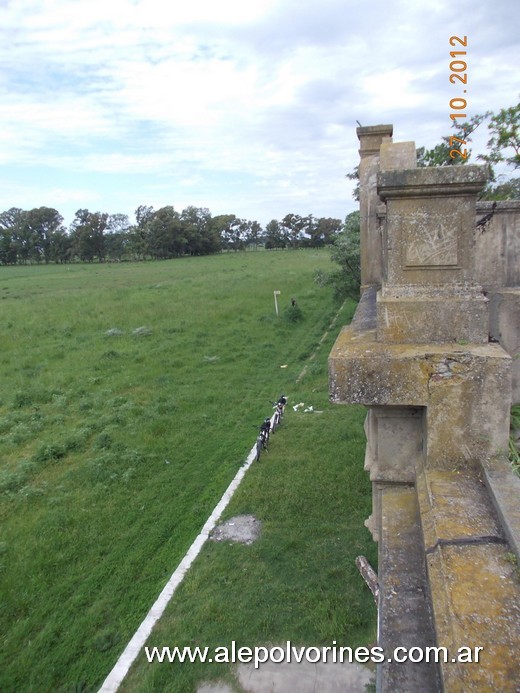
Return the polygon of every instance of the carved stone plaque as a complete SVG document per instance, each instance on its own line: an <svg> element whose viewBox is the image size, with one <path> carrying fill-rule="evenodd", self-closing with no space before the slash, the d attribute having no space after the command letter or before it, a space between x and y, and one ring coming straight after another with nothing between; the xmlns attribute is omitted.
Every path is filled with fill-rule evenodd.
<svg viewBox="0 0 520 693"><path fill-rule="evenodd" d="M460 225L460 219L452 214L416 212L418 213L401 218L402 239L404 252L404 268L430 268L453 267L458 266L458 243L457 238Z"/></svg>

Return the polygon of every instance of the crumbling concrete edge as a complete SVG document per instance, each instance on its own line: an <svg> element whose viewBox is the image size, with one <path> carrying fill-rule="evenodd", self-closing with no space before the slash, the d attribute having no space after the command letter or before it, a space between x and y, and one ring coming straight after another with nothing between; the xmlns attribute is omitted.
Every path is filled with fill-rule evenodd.
<svg viewBox="0 0 520 693"><path fill-rule="evenodd" d="M504 456L482 461L484 480L494 507L499 519L511 550L515 553L518 562L520 563L520 507L518 501L520 497L520 478L513 471L507 458Z"/></svg>

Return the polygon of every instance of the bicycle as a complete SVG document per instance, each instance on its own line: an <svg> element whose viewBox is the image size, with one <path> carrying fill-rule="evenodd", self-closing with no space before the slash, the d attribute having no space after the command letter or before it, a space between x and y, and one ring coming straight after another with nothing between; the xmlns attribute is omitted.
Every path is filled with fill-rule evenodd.
<svg viewBox="0 0 520 693"><path fill-rule="evenodd" d="M258 427L260 431L256 441L256 452L255 461L259 460L262 449L267 451L269 438L271 427L271 420L267 417L262 424L262 425Z"/></svg>
<svg viewBox="0 0 520 693"><path fill-rule="evenodd" d="M274 408L275 408L275 412L273 416L272 425L273 432L277 426L281 423L283 416L287 399L285 395L281 395L277 402L272 403Z"/></svg>

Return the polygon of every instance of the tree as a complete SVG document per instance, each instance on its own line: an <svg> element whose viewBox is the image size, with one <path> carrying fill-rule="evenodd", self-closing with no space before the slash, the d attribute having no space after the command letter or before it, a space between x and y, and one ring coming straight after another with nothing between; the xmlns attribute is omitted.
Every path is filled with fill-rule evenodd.
<svg viewBox="0 0 520 693"><path fill-rule="evenodd" d="M520 167L520 102L517 105L509 108L501 109L498 114L492 116L488 125L491 137L487 143L489 154L479 155L477 158L486 162L491 165L504 162L508 165L512 166L515 170Z"/></svg>
<svg viewBox="0 0 520 693"><path fill-rule="evenodd" d="M140 205L135 212L136 220L138 226L142 228L146 227L147 223L152 219L155 212L153 207L151 206Z"/></svg>
<svg viewBox="0 0 520 693"><path fill-rule="evenodd" d="M0 226L0 264L5 265L16 264L17 256L16 249L12 241L12 237L10 232Z"/></svg>
<svg viewBox="0 0 520 693"><path fill-rule="evenodd" d="M215 229L209 208L198 208L194 206L190 206L182 211L181 216L184 232L187 242L186 252L192 255L205 255L220 251L221 243L218 233Z"/></svg>
<svg viewBox="0 0 520 693"><path fill-rule="evenodd" d="M155 212L152 206L140 205L135 212L136 225L130 227L128 231L128 251L135 259L144 260L149 254L149 245L148 241L149 233L149 224Z"/></svg>
<svg viewBox="0 0 520 693"><path fill-rule="evenodd" d="M336 297L342 299L348 297L359 299L359 294L361 282L360 237L360 211L351 212L346 218L342 230L336 237L331 247L331 260L340 266L330 273L317 272L316 281L321 285L329 285L333 286Z"/></svg>
<svg viewBox="0 0 520 693"><path fill-rule="evenodd" d="M515 170L520 167L520 102L515 106L503 109L491 117L488 127L491 136L487 143L488 153L480 155L476 158L489 164L491 173L489 181L480 199L493 200L520 199L520 177L507 179L505 175L496 175L494 167L498 164L504 164L511 167Z"/></svg>
<svg viewBox="0 0 520 693"><path fill-rule="evenodd" d="M75 217L71 225L71 236L73 240L73 252L83 261L91 262L97 257L99 262L103 262L105 258L105 238L104 234L108 227L109 219L109 214L98 212L93 213L85 209L81 209L76 212Z"/></svg>
<svg viewBox="0 0 520 693"><path fill-rule="evenodd" d="M182 256L186 252L187 244L187 240L185 236L180 214L175 210L173 206L166 206L154 212L151 218L147 221L147 248L153 259L163 259Z"/></svg>
<svg viewBox="0 0 520 693"><path fill-rule="evenodd" d="M218 235L222 246L228 250L232 249L237 250L239 249L240 237L239 232L240 220L233 214L223 214L212 218L212 227Z"/></svg>
<svg viewBox="0 0 520 693"><path fill-rule="evenodd" d="M27 222L27 212L17 208L12 208L6 213L10 216L11 224L11 237L14 248L16 252L18 262L25 264L30 260L34 247L34 237L33 232L30 226Z"/></svg>
<svg viewBox="0 0 520 693"><path fill-rule="evenodd" d="M266 225L265 234L265 248L268 249L281 248L285 248L287 244L287 241L283 234L281 229L280 224L277 220L273 219Z"/></svg>
<svg viewBox="0 0 520 693"><path fill-rule="evenodd" d="M108 232L105 236L105 245L106 257L112 261L118 261L122 260L129 242L129 234L130 224L127 214L120 214L116 213L109 216L107 227Z"/></svg>
<svg viewBox="0 0 520 693"><path fill-rule="evenodd" d="M51 254L52 260L58 263L63 263L71 261L73 256L73 249L72 251L73 240L63 227L59 227L55 232L53 236Z"/></svg>
<svg viewBox="0 0 520 693"><path fill-rule="evenodd" d="M475 131L492 113L487 111L486 113L472 117L470 121L459 124L453 121L453 126L456 131L455 135L442 137L442 141L432 149L428 150L424 147L420 147L417 151L417 165L420 167L461 165L467 163L471 155L471 151L467 146L468 142L472 142L472 136ZM456 154L457 150L460 154Z"/></svg>
<svg viewBox="0 0 520 693"><path fill-rule="evenodd" d="M39 262L43 259L46 264L52 259L53 251L53 243L55 235L63 230L63 218L58 211L52 208L44 207L35 208L24 213L23 222L25 226L26 235L30 240L30 254L31 258Z"/></svg>
<svg viewBox="0 0 520 693"><path fill-rule="evenodd" d="M262 227L258 221L254 220L254 221L247 221L246 240L247 245L254 245L256 250L261 238L262 231Z"/></svg>
<svg viewBox="0 0 520 693"><path fill-rule="evenodd" d="M332 218L320 218L316 220L312 220L312 216L310 217L313 222L309 226L308 232L310 236L310 245L314 247L321 247L325 245L329 245L333 243L337 235L342 230L342 223L340 219Z"/></svg>
<svg viewBox="0 0 520 693"><path fill-rule="evenodd" d="M359 164L353 170L345 175L347 179L356 181L356 184L352 193L353 199L359 202L360 198L360 193L359 170Z"/></svg>
<svg viewBox="0 0 520 693"><path fill-rule="evenodd" d="M303 239L303 235L310 221L310 217L303 217L292 213L286 215L282 220L280 224L282 234L285 236L287 245L292 248L295 248L299 246L302 239Z"/></svg>
<svg viewBox="0 0 520 693"><path fill-rule="evenodd" d="M507 200L520 200L520 178L516 177L505 181L506 182L498 182L494 184L491 182L487 185L483 193L480 198L482 200L494 201Z"/></svg>
<svg viewBox="0 0 520 693"><path fill-rule="evenodd" d="M26 262L29 254L29 247L24 248L24 239L22 235L22 230L24 218L24 213L22 209L14 207L0 213L0 231L1 237L0 250L1 254L0 257L3 264L15 264L18 260Z"/></svg>

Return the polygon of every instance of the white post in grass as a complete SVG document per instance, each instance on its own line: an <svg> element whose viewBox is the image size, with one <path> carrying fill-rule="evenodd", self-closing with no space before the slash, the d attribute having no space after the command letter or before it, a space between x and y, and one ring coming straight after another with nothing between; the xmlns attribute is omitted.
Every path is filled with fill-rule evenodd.
<svg viewBox="0 0 520 693"><path fill-rule="evenodd" d="M278 296L282 293L278 290L276 290L273 292L274 294L275 310L277 318L279 316L279 312L278 305L277 296Z"/></svg>

